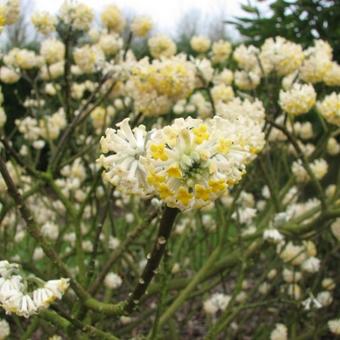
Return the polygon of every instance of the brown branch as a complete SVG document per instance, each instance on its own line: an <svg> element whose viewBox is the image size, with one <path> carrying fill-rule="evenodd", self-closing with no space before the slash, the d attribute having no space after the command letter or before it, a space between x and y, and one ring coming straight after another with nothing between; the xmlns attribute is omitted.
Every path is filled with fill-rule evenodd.
<svg viewBox="0 0 340 340"><path fill-rule="evenodd" d="M148 260L145 268L133 292L128 299L125 309L125 311L129 313L132 312L139 302L139 301L146 291L146 290L154 276L162 258L176 217L179 211L179 210L175 208L171 208L167 207L164 212L161 220L158 234L154 244L153 249L150 256Z"/></svg>

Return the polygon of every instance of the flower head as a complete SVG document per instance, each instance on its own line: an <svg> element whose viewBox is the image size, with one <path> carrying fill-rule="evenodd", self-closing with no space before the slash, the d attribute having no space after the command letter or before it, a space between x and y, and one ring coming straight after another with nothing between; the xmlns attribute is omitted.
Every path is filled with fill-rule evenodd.
<svg viewBox="0 0 340 340"><path fill-rule="evenodd" d="M182 209L201 208L222 195L228 187L232 186L240 180L245 172L245 166L263 146L263 137L261 133L254 140L249 140L248 131L219 117L215 117L205 122L199 119L176 119L173 124L153 133L152 138L148 141L145 165L147 172L147 181L161 198L170 206Z"/></svg>

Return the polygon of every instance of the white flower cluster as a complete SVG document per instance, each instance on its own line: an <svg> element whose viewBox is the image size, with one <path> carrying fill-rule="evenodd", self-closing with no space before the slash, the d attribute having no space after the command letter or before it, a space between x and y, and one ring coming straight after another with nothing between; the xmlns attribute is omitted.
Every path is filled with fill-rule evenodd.
<svg viewBox="0 0 340 340"><path fill-rule="evenodd" d="M274 38L268 38L264 43L261 48L259 56L260 64L264 73L268 74L273 71L276 71L278 75L283 76L291 73L298 69L301 65L304 59L303 51L301 46L285 39L281 37Z"/></svg>
<svg viewBox="0 0 340 340"><path fill-rule="evenodd" d="M21 120L17 119L15 122L19 130L27 140L32 141L36 141L40 138L47 140L54 140L58 138L62 129L67 125L64 109L62 108L56 112L49 116L44 117L38 120L35 119L29 116ZM42 148L44 145L42 143Z"/></svg>
<svg viewBox="0 0 340 340"><path fill-rule="evenodd" d="M30 292L27 291L27 280L30 278L24 279L19 273L19 266L16 264L12 264L7 261L0 261L0 306L9 314L15 314L27 318L37 313L41 310L46 309L55 301L62 298L63 295L69 287L69 280L64 278L57 280L52 280L45 282L41 282L40 287Z"/></svg>
<svg viewBox="0 0 340 340"><path fill-rule="evenodd" d="M162 115L170 111L172 107L177 101L190 95L196 86L196 70L194 65L182 56L167 58L159 60L153 60L151 64L147 59L143 59L138 62L134 63L130 66L130 77L126 84L126 95L131 96L134 102L134 108L137 113L141 113L145 116L157 116Z"/></svg>
<svg viewBox="0 0 340 340"><path fill-rule="evenodd" d="M59 16L65 24L72 25L75 29L83 31L88 31L93 20L94 14L91 8L85 4L77 1L73 1L65 0L59 11Z"/></svg>
<svg viewBox="0 0 340 340"><path fill-rule="evenodd" d="M287 91L280 90L280 96L279 103L282 109L289 114L294 115L300 115L309 112L315 104L316 100L316 93L312 85L308 85L306 84L302 85L298 84L295 84Z"/></svg>
<svg viewBox="0 0 340 340"><path fill-rule="evenodd" d="M333 92L333 93L327 96L321 101L317 103L317 108L318 110L325 119L328 122L337 126L340 126L340 93L336 94L338 93Z"/></svg>
<svg viewBox="0 0 340 340"><path fill-rule="evenodd" d="M108 129L101 141L101 146L104 153L112 152L115 154L99 157L99 163L105 168L104 178L124 192L144 194L156 194L170 206L182 209L200 208L210 203L223 194L229 186L236 184L242 177L245 172L245 167L264 146L264 137L259 124L248 125L244 123L252 121L239 118L224 119L217 116L204 122L199 119L176 119L172 125L147 133L143 125L131 131L127 119L120 123L119 130Z"/></svg>
<svg viewBox="0 0 340 340"><path fill-rule="evenodd" d="M227 307L231 299L230 295L226 295L221 293L214 293L210 298L205 301L204 300L203 308L206 313L210 315L214 315L219 311L224 311Z"/></svg>

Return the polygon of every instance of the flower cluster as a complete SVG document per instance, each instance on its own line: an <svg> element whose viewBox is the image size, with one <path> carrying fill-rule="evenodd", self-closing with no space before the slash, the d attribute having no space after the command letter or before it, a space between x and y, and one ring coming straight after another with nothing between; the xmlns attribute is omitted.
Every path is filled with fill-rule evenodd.
<svg viewBox="0 0 340 340"><path fill-rule="evenodd" d="M246 166L264 146L264 136L258 123L245 127L245 120L240 117L224 119L218 116L206 121L191 118L183 119L176 119L172 125L146 133L145 128L141 126L131 131L126 119L119 126L119 130L108 129L105 137L100 141L103 153L114 152L114 155L100 156L99 161L107 171L104 175L110 182L126 192L135 193L141 192L145 194L154 192L169 206L183 210L202 207L217 199L230 187L239 182L245 172Z"/></svg>
<svg viewBox="0 0 340 340"><path fill-rule="evenodd" d="M184 57L175 57L159 60L154 60L151 64L148 60L144 59L136 63L131 66L131 75L126 85L126 93L130 95L133 99L136 112L139 112L146 116L158 116L167 113L175 102L190 95L194 89L196 84L196 71L194 65L190 62L186 61Z"/></svg>
<svg viewBox="0 0 340 340"><path fill-rule="evenodd" d="M0 261L0 306L9 314L15 314L27 318L37 313L41 310L46 309L55 301L62 298L69 286L69 280L64 278L57 280L52 280L44 282L35 278L27 277L26 279L19 274L19 266L15 264L12 264L7 261ZM28 280L39 281L40 287L32 291L28 291L27 284L28 284Z"/></svg>

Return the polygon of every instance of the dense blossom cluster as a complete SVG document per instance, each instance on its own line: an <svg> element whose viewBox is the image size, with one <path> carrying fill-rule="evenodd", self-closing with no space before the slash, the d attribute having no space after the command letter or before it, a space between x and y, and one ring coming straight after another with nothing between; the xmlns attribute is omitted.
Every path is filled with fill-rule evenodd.
<svg viewBox="0 0 340 340"><path fill-rule="evenodd" d="M27 290L28 280L34 281L34 277L29 277L25 278L20 275L18 264L12 264L7 261L0 261L0 305L8 314L12 313L26 318L37 313L40 310L48 308L50 304L57 300L62 298L69 285L69 280L67 279L52 280L45 282L39 279L40 286L31 292Z"/></svg>
<svg viewBox="0 0 340 340"><path fill-rule="evenodd" d="M150 194L154 192L171 207L177 207L183 210L186 209L203 207L220 196L231 186L239 182L245 172L245 167L264 146L264 137L261 131L261 126L249 120L231 117L225 119L218 117L205 121L189 118L185 119L178 119L171 125L159 130L153 130L147 134L143 125L131 131L127 119L120 124L118 132L110 128L106 133L106 137L101 140L102 151L106 153L110 151L115 153L106 157L102 156L99 161L107 171L104 176L121 190L128 193L141 192L145 194ZM245 122L254 123L249 126L245 126Z"/></svg>

